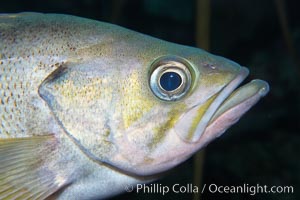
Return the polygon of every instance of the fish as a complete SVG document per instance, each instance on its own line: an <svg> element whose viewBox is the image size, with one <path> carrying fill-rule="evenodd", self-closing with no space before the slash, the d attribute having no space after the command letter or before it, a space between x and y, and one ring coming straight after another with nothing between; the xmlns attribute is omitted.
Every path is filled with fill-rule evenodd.
<svg viewBox="0 0 300 200"><path fill-rule="evenodd" d="M115 25L90 19L61 14L26 13L0 14L0 137L0 199L102 199L124 192L126 187L159 179L162 174L180 164L221 135L263 97L269 92L269 86L267 82L257 79L240 86L249 73L248 69L226 58L214 55L198 48L186 46L165 41Z"/></svg>

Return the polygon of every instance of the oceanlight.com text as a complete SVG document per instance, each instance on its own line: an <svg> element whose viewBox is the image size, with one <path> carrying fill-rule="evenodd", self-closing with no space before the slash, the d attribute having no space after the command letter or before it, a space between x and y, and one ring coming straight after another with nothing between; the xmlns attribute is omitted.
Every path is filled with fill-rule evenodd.
<svg viewBox="0 0 300 200"><path fill-rule="evenodd" d="M148 194L160 194L165 195L169 193L201 193L208 192L213 194L217 193L222 194L247 194L251 195L262 194L290 194L294 193L294 186L271 186L258 184L254 185L250 185L246 183L239 185L232 186L218 185L213 183L209 184L205 184L200 189L197 185L189 184L181 185L177 183L172 185L165 185L157 183L147 184L128 185L124 187L127 192L136 192L137 194L141 193Z"/></svg>
<svg viewBox="0 0 300 200"><path fill-rule="evenodd" d="M291 194L295 191L294 190L293 186L270 186L257 184L255 185L251 185L244 183L243 185L235 186L226 186L214 184L204 184L203 187L203 191L207 190L211 193L224 193L233 194L235 193L239 194L246 193L250 195L263 194L274 194L276 193L280 194L282 193Z"/></svg>

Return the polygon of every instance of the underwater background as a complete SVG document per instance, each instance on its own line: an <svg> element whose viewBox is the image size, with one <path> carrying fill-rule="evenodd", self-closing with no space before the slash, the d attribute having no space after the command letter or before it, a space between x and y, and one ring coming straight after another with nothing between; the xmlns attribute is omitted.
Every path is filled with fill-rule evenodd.
<svg viewBox="0 0 300 200"><path fill-rule="evenodd" d="M270 85L270 93L255 106L235 125L228 130L224 135L207 146L198 157L198 164L195 164L195 157L190 159L167 174L154 184L171 187L177 183L183 187L200 180L200 190L203 185L215 184L219 186L242 186L246 184L250 186L260 185L275 186L293 186L293 194L283 194L261 193L253 195L249 193L240 194L214 193L206 191L198 196L192 193L169 193L164 195L155 193L126 193L111 199L235 199L300 199L300 75L300 1L294 0L253 0L249 1L233 0L101 0L53 0L49 1L27 0L0 1L0 13L22 12L27 11L70 14L112 23L165 40L185 45L202 47L214 54L223 56L249 68L251 73L247 80L255 78L266 80Z"/></svg>

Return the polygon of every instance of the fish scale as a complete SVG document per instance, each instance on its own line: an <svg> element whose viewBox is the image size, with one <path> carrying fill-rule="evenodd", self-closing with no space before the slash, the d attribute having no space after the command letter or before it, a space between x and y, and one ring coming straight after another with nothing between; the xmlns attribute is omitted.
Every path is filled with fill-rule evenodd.
<svg viewBox="0 0 300 200"><path fill-rule="evenodd" d="M37 120L39 126L31 122L27 122L29 118L33 118L43 111L48 110L45 103L41 100L38 94L38 87L46 76L59 67L63 61L63 57L58 55L64 52L66 48L70 48L67 42L63 42L62 37L58 28L49 31L39 27L43 27L43 22L38 18L34 18L38 23L29 24L28 21L18 17L10 17L0 16L1 24L0 28L1 40L1 63L0 67L2 84L1 91L2 95L1 100L6 103L1 105L2 119L12 119L7 121L1 130L0 137L24 137L32 135L41 134L41 130L47 130L46 124L48 120L46 115L38 117L42 120ZM60 42L54 43L46 37L52 31L56 32L55 39L60 39ZM30 30L37 30L36 35ZM48 46L45 49L44 44Z"/></svg>
<svg viewBox="0 0 300 200"><path fill-rule="evenodd" d="M13 136L22 133L24 134L25 130L24 129L24 125L20 119L25 117L22 111L22 103L21 94L23 97L25 90L21 88L16 88L17 82L19 86L19 80L23 80L20 76L21 73L16 73L16 67L17 63L9 62L7 67L6 62L1 62L4 63L0 65L1 77L0 81L2 83L0 88L1 94L1 100L0 109L2 121L2 125L0 137L4 137Z"/></svg>
<svg viewBox="0 0 300 200"><path fill-rule="evenodd" d="M27 123L28 119L38 115L41 110L47 110L46 105L41 101L37 91L38 86L41 82L43 77L47 75L53 69L49 68L48 72L45 70L39 70L37 74L36 64L27 61L22 58L12 58L8 61L4 60L2 65L0 65L1 75L1 95L1 101L4 103L0 105L0 110L3 119L7 119L6 124L1 131L0 137L23 137L28 136L34 134L38 134L45 127L40 127L36 130L34 130L35 126L31 123ZM39 108L39 106L44 104L44 108ZM10 56L7 51L6 54Z"/></svg>

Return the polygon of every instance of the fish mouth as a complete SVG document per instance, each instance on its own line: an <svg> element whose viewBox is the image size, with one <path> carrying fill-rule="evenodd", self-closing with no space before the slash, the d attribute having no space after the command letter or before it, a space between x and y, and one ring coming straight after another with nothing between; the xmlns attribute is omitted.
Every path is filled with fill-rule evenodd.
<svg viewBox="0 0 300 200"><path fill-rule="evenodd" d="M214 129L216 130L210 131L212 135L208 137L213 138L221 135L228 128L233 124L237 122L243 114L249 110L258 100L267 94L269 90L269 85L265 81L259 80L254 80L238 88L238 87L245 79L249 75L249 71L246 67L241 67L238 73L235 78L231 81L220 91L212 97L204 104L200 106L196 106L188 112L189 118L193 121L192 125L188 128L186 135L179 135L183 140L194 143L199 141L206 131L206 129Z"/></svg>

